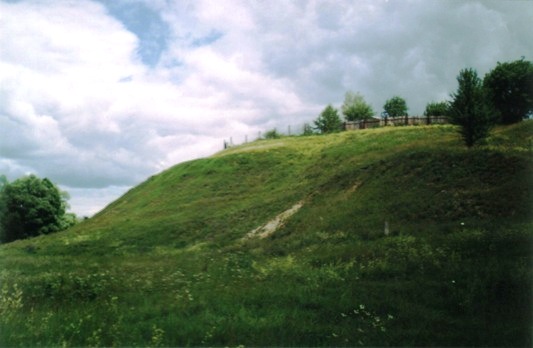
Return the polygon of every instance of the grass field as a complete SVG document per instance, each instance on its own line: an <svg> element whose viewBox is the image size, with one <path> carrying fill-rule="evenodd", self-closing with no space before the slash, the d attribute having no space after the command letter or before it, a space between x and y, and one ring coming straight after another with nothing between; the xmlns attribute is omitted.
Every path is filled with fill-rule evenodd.
<svg viewBox="0 0 533 348"><path fill-rule="evenodd" d="M0 246L0 346L362 346L391 345L532 346L533 165L533 122L495 129L484 145L466 150L453 126L391 127L321 136L295 137L258 141L229 149L208 158L183 163L148 179L92 218L67 231ZM301 202L301 207L265 238L248 234Z"/></svg>

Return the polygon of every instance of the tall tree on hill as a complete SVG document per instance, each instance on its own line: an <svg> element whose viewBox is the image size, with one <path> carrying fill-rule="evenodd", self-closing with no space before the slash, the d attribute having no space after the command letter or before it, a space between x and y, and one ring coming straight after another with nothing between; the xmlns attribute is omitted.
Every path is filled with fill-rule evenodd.
<svg viewBox="0 0 533 348"><path fill-rule="evenodd" d="M338 114L338 111L329 104L321 113L318 117L314 122L316 129L320 131L320 133L325 134L330 133L337 132L341 130L342 124L341 120Z"/></svg>
<svg viewBox="0 0 533 348"><path fill-rule="evenodd" d="M449 109L451 123L460 126L459 131L467 147L471 147L481 140L487 137L495 121L494 113L488 105L481 81L474 69L469 68L461 70L457 78L458 84L458 88L456 92L451 95L452 99Z"/></svg>
<svg viewBox="0 0 533 348"><path fill-rule="evenodd" d="M408 108L405 100L399 96L395 96L390 99L386 101L383 107L385 112L387 116L391 117L406 116L408 115L407 110L408 112Z"/></svg>
<svg viewBox="0 0 533 348"><path fill-rule="evenodd" d="M43 234L47 234L58 231L67 227L73 223L70 216L65 217L65 210L67 205L64 197L56 186L48 179L40 179L33 175L21 178L11 183L4 182L0 194L0 240L3 242L10 242L18 239L22 239Z"/></svg>
<svg viewBox="0 0 533 348"><path fill-rule="evenodd" d="M533 115L533 64L529 61L522 59L513 62L503 63L498 63L496 68L485 75L483 82L483 86L492 105L499 113L500 122L504 124L509 124L519 122L523 119Z"/></svg>
<svg viewBox="0 0 533 348"><path fill-rule="evenodd" d="M361 94L348 91L345 96L344 102L342 106L342 112L348 122L349 121L363 120L371 118L374 114L372 107L366 102Z"/></svg>

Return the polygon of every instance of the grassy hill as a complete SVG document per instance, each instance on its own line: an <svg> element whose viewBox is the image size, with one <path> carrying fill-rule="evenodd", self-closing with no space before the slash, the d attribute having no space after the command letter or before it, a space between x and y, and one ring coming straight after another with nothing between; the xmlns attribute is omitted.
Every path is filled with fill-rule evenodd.
<svg viewBox="0 0 533 348"><path fill-rule="evenodd" d="M180 164L140 184L91 219L68 231L0 246L0 346L232 346L483 345L531 345L533 224L532 219L533 157L532 153L533 121L496 129L483 147L464 149L453 126L401 127L339 133L333 135L258 141L226 150L211 157Z"/></svg>

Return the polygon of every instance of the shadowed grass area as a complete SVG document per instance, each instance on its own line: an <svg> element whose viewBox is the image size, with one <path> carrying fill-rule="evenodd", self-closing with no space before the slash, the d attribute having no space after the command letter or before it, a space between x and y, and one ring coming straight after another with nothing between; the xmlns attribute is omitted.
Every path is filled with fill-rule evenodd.
<svg viewBox="0 0 533 348"><path fill-rule="evenodd" d="M183 163L147 180L91 219L68 231L0 246L0 346L266 346L449 345L492 346L531 345L532 215L532 155L533 121L496 129L483 146L468 150L463 147L453 126L394 127L309 137L291 137L250 143L223 151L209 158ZM243 238L252 231L281 215L300 201L304 205L265 238Z"/></svg>

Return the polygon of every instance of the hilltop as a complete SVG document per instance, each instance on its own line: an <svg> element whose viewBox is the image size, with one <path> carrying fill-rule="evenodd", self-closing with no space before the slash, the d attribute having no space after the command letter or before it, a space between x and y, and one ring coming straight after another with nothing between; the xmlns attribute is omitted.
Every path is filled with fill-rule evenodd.
<svg viewBox="0 0 533 348"><path fill-rule="evenodd" d="M529 121L496 129L482 147L464 149L454 126L389 127L339 133L326 136L296 137L257 141L226 150L211 157L182 163L146 180L92 218L67 231L1 246L0 346L24 345L229 346L233 345L274 346L437 345L531 345L532 213L533 162L532 157L533 122Z"/></svg>

